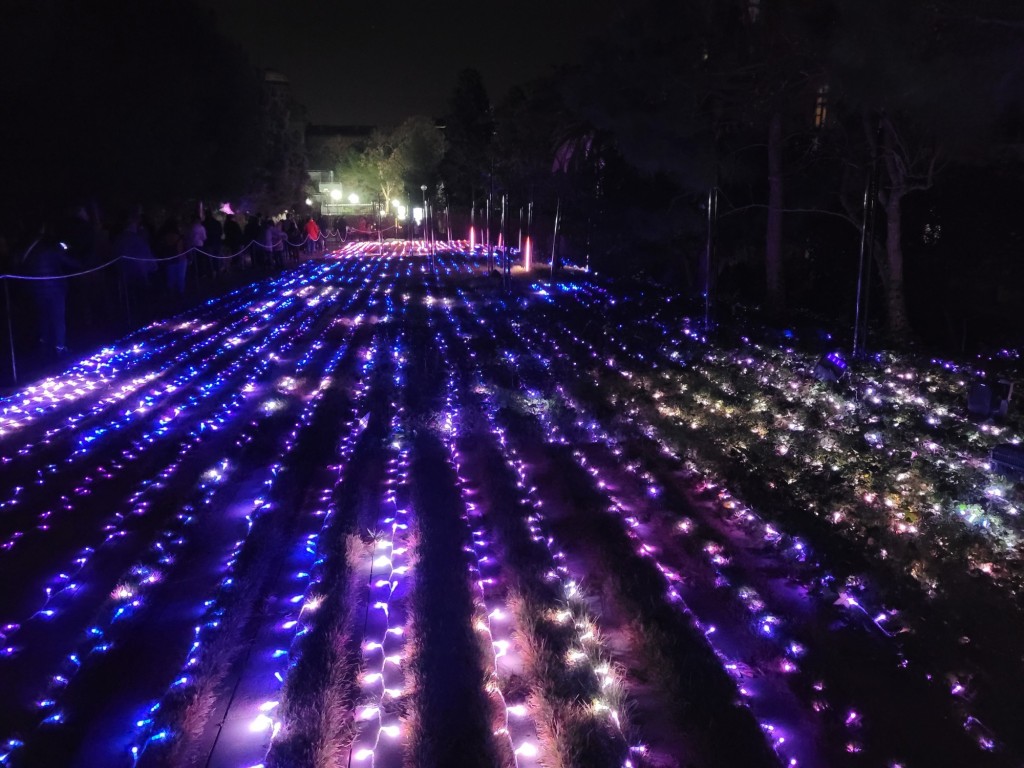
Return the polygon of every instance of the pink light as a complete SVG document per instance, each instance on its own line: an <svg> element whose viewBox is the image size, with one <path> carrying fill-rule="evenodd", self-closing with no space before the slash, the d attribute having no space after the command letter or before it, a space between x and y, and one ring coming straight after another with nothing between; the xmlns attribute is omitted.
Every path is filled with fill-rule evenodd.
<svg viewBox="0 0 1024 768"><path fill-rule="evenodd" d="M474 252L476 242L475 233L475 227L471 226L469 232L470 252Z"/></svg>
<svg viewBox="0 0 1024 768"><path fill-rule="evenodd" d="M524 252L524 268L527 272L531 269L532 261L532 241L530 237L527 237L525 241Z"/></svg>

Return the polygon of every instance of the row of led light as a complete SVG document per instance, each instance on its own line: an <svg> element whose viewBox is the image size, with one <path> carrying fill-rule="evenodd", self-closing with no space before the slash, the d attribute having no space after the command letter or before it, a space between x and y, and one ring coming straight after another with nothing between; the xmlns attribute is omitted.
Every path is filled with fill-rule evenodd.
<svg viewBox="0 0 1024 768"><path fill-rule="evenodd" d="M4 549L10 549L15 541L21 537L22 532L16 532L5 545ZM49 512L44 512L40 517L40 526L44 529L48 528L48 523L42 522L51 516ZM70 582L72 576L68 574L62 574L59 581ZM78 567L78 571L85 561L81 557L76 559ZM83 555L87 555L91 554L93 550L90 546L83 551ZM116 526L108 522L107 530L113 530ZM53 588L47 590L50 596L55 594ZM101 466L98 470L105 475L109 476ZM134 447L137 451L140 445L138 441ZM86 483L91 482L91 478L87 476ZM133 498L133 502L139 496L138 492Z"/></svg>
<svg viewBox="0 0 1024 768"><path fill-rule="evenodd" d="M597 631L598 621L592 617L577 579L570 574L565 553L559 548L546 520L543 501L535 485L530 484L528 467L497 421L494 389L484 382L479 366L473 363L474 389L482 394L485 416L493 437L501 449L507 463L517 478L516 487L522 504L533 511L524 521L532 540L546 551L551 565L544 578L559 584L567 607L551 609L551 618L562 625L571 621L575 636L574 648L565 661L566 665L589 664L604 691L622 691L625 685L611 661ZM596 721L610 721L626 741L630 755L624 761L623 768L633 768L633 757L647 754L647 746L638 742L629 743L623 731L626 705L621 708L606 696L600 695L590 702L592 715ZM454 314L452 318L457 336L465 341L470 336ZM458 291L462 304L471 308L472 302L464 292ZM475 321L486 334L490 335L482 318L475 316ZM560 435L548 435L549 442L564 443ZM475 353L467 349L468 356L475 361Z"/></svg>
<svg viewBox="0 0 1024 768"><path fill-rule="evenodd" d="M155 367L157 372L185 362L191 357L194 361L187 371L169 384L160 384L137 406L121 414L114 420L106 419L102 426L84 435L79 441L79 450L75 453L80 456L86 453L86 448L95 449L99 444L98 437L102 434L112 434L150 410L155 403L157 398L164 397L178 390L200 373L212 362L211 358L205 359L198 364L194 363L195 352L211 345L211 339L215 342L219 341L218 335L195 331L191 335L199 338L191 347L180 353L172 360L157 358L151 361ZM103 412L108 404L105 400L95 405L92 414L97 416ZM65 422L68 429L78 429L78 415ZM145 381L150 381L159 374L155 372L141 378ZM0 506L0 511L5 506L15 503L18 499L12 499ZM128 392L133 392L137 389L134 385L121 389ZM30 451L23 447L18 455L27 455ZM115 400L121 399L122 392L118 392ZM171 417L164 417L163 423L169 421ZM245 317L236 322L245 323ZM223 350L217 349L217 355ZM20 499L24 503L26 498ZM45 442L49 442L49 436Z"/></svg>
<svg viewBox="0 0 1024 768"><path fill-rule="evenodd" d="M880 622L888 615L884 612L875 616L870 612L866 611L859 601L847 595L844 596L849 600L844 600L843 604L858 610L864 610L868 617L872 619L877 626L885 631ZM954 680L951 691L955 695L959 695L964 690L962 685ZM986 736L982 735L979 739L979 743L986 748L991 747L991 740ZM972 717L968 717L966 721L974 726L978 726L979 724L976 718Z"/></svg>
<svg viewBox="0 0 1024 768"><path fill-rule="evenodd" d="M862 611L881 630L886 634L891 634L884 628L884 622L896 612L879 611L876 615L866 610L858 599L847 593L843 593L841 597L842 604L852 609ZM770 526L759 521L754 527L762 527L766 541L784 542L784 538ZM856 712L851 710L846 719L846 725L860 724L860 717ZM983 734L978 743L984 748L989 749L992 745L991 740L988 736ZM959 696L964 693L964 687L959 683L954 681L952 689L953 694ZM860 745L852 741L848 746L848 751L855 751L860 749ZM967 720L976 726L980 726L979 720L970 716ZM651 430L651 425L645 425L640 429ZM746 515L749 519L753 514L748 510ZM716 553L709 553L714 557L721 557ZM925 674L928 679L933 679L933 676ZM756 605L756 600L753 604L748 602L748 605ZM559 335L564 337L564 333Z"/></svg>
<svg viewBox="0 0 1024 768"><path fill-rule="evenodd" d="M728 417L732 415L732 408L724 407L722 403L718 402L711 402L710 405L713 412L724 412L724 415ZM654 395L656 399L660 399L666 392L656 391ZM729 391L729 386L725 385L723 390ZM707 375L706 369L703 374ZM640 377L641 382L644 377ZM668 410L666 414L670 413Z"/></svg>
<svg viewBox="0 0 1024 768"><path fill-rule="evenodd" d="M740 667L735 661L727 657L710 636L715 628L706 628L686 605L679 591L682 579L674 569L661 562L657 555L660 548L656 542L647 541L645 529L616 496L608 491L609 483L603 479L597 467L591 465L580 449L573 449L572 453L579 466L593 477L600 492L607 497L609 511L621 517L626 524L624 528L634 543L638 554L652 560L666 580L667 595L683 612L697 629L705 634L711 647L722 661L726 669L734 673ZM539 417L544 423L546 434L551 435L553 440L564 444L575 445L580 441L603 440L614 454L622 454L616 442L593 420L578 420L576 425L581 433L567 438L547 412L542 412ZM779 754L788 756L791 766L798 763L792 755L792 745L783 746L786 738L775 724L766 719L764 712L758 718ZM773 634L778 619L766 613L757 624L762 631L767 627L769 634ZM648 472L646 477L639 478L647 487L651 495L660 495L660 490L654 483ZM565 393L561 390L562 399L579 414L584 415L580 405L566 398ZM548 337L544 341L553 349L552 355L565 354ZM540 362L550 371L553 360L539 355ZM742 685L739 690L746 698L749 693ZM564 328L558 335L565 338ZM751 709L760 709L755 702ZM538 335L547 336L540 331Z"/></svg>
<svg viewBox="0 0 1024 768"><path fill-rule="evenodd" d="M947 405L939 404L909 387L905 382L920 379L936 391L942 391L947 404L962 400L965 380L943 381L933 373L922 373L909 363L894 361L890 355L858 371L864 381L863 394L870 411L885 407L905 421L901 414L917 414L928 430L939 425L944 419L956 425L955 432L945 434L942 446L930 439L913 438L921 446L916 455L930 467L940 480L960 485L966 494L979 496L982 503L991 510L1001 510L1012 516L1019 514L1018 508L1007 500L1008 488L990 479L987 457L978 456L977 450L994 444L997 438L1018 443L1020 438L1001 427L983 424L979 427ZM747 347L727 354L715 353L711 361L714 366L725 363L753 368L759 377L758 393L766 387L778 390L789 404L821 411L818 401L825 399L840 417L852 418L859 410L855 403L811 385L809 373L815 364L811 359L790 349L767 349L748 340ZM1014 550L1019 542L1018 534L1001 524L999 516L985 515L972 521L981 526L978 532L987 536L1004 552ZM906 425L888 426L870 412L866 419L877 422L879 427L867 436L874 449L906 441ZM908 497L897 489L906 502L927 516L943 510L932 502L924 503ZM894 528L901 533L916 533L916 526L899 523L894 517ZM955 503L944 506L946 515L952 514L961 506ZM916 467L908 467L906 478L921 472ZM859 431L854 424L849 431L859 439ZM806 374L801 377L793 374L801 369ZM983 495L978 494L979 486L986 487ZM957 455L953 460L947 458L951 452ZM946 370L940 363L938 371Z"/></svg>
<svg viewBox="0 0 1024 768"><path fill-rule="evenodd" d="M391 349L394 399L391 403L386 488L374 532L374 545L368 577L367 608L363 634L360 682L361 693L355 714L357 729L350 751L350 760L375 767L382 752L388 755L385 765L401 765L402 757L394 751L402 732L399 713L393 704L405 694L406 633L411 606L407 605L408 590L414 576L415 560L413 544L416 515L410 504L408 487L410 474L409 447L400 431L405 411L398 401L398 395L404 387L407 362L404 333L400 331Z"/></svg>
<svg viewBox="0 0 1024 768"><path fill-rule="evenodd" d="M295 424L285 440L280 453L282 459L267 469L264 494L253 501L253 510L248 517L248 534L259 517L274 508L274 503L267 497L272 497L275 482L284 461L296 447L300 425L308 424L320 401L324 386L320 386L306 403ZM189 672L198 665L207 643L219 628L223 612L217 599L206 601L206 615L200 625L195 627L195 639L182 667L182 672L175 680L168 693L183 689L192 683ZM136 722L131 741L131 752L134 760L138 760L148 747L168 741L171 735L170 724L160 723L159 716L161 705L159 701L147 707ZM243 538L235 543L233 551L227 563L225 575L218 590L220 596L232 589L239 575L234 567L247 539ZM331 373L337 366L347 350L347 341L329 360L319 377L321 384L329 383ZM261 713L268 718L272 707ZM266 720L256 720L261 726ZM275 671L275 679L281 674ZM281 628L291 630L291 626Z"/></svg>
<svg viewBox="0 0 1024 768"><path fill-rule="evenodd" d="M212 430L225 423L243 402L243 397L237 393L228 403L223 405L210 417L200 422L182 443L175 458L155 479L151 478L142 481L139 488L129 497L128 504L131 514L137 516L145 513L150 504L143 498L147 490L159 491L176 472L186 457L200 444L207 429ZM69 590L73 593L77 588L75 580L99 547L124 535L125 531L119 527L126 520L126 513L115 511L106 521L102 528L106 535L102 541L86 548L75 558L73 563L51 580L51 586L46 589L46 599L38 615L52 618L55 612L47 607L52 600ZM248 378L241 388L243 392L255 387L260 377L269 367L269 361L263 357L264 347L274 340L275 333L261 346L252 348L230 368L225 375L229 376L240 371L248 371ZM47 531L50 525L45 522L50 516L50 512L43 512L40 516L40 524L36 527ZM135 442L129 451L140 451L148 436L144 435L142 439ZM22 536L22 532L17 532L7 543L7 550ZM71 511L75 507L67 505L64 511ZM213 394L212 389L207 391L205 398ZM85 485L89 484L91 478L87 477ZM252 367L254 360L257 367Z"/></svg>
<svg viewBox="0 0 1024 768"><path fill-rule="evenodd" d="M885 621L896 612L890 611L870 611L864 607L862 597L854 597L848 593L843 592L841 596L840 603L851 609L863 612L867 618L885 634L891 634L884 626ZM986 749L992 748L993 744L990 736L985 732L983 727L976 717L969 715L964 720L971 725L972 729L978 731L977 738L979 745ZM964 686L952 676L953 681L949 690L954 696L962 697L965 692ZM942 680L942 676L931 675L925 672L926 680ZM847 721L859 721L859 716L852 712L847 717ZM772 532L771 526L765 526L766 536L770 536Z"/></svg>
<svg viewBox="0 0 1024 768"><path fill-rule="evenodd" d="M154 405L153 396L165 395L182 388L186 381L182 380L166 385L161 385L161 389L155 392L136 408L125 413L123 421L146 412ZM223 338L225 334L205 333L207 326L200 326L200 340L193 345L193 359L195 351L210 345L210 341L203 341L204 338L209 338L220 347L219 343ZM173 361L157 360L153 363L160 368L166 368L174 363L185 362L188 356L187 354L179 354ZM190 367L194 375L205 370L211 362L210 357L197 364L193 361ZM176 410L173 416L166 416L154 421L162 426L181 415L180 410ZM116 430L118 423L118 419L112 423L108 421L104 426L100 428L100 432L110 432ZM94 443L95 435L91 436L88 433L80 443ZM208 384L199 390L204 394L208 394L212 386ZM22 490L17 487L13 489L16 495ZM247 322L244 316L239 322L241 323ZM248 354L251 358L254 353L251 349ZM218 354L222 352L223 348L219 348ZM141 447L136 443L136 449ZM109 474L103 475L109 479ZM229 325L228 332L232 330ZM21 501L26 501L24 496ZM236 364L235 368L240 367Z"/></svg>
<svg viewBox="0 0 1024 768"><path fill-rule="evenodd" d="M316 613L325 600L345 599L343 596L324 594L321 583L326 556L321 549L321 542L330 534L336 511L334 496L344 479L345 472L365 424L355 417L364 406L369 392L368 379L376 357L376 345L371 345L364 355L360 373L360 382L351 406L352 417L345 426L343 435L337 442L336 454L330 468L336 474L319 490L317 508L308 516L307 525L320 530L306 530L303 534L304 546L294 551L283 572L284 583L279 588L279 600L291 606L277 624L277 632L268 639L270 646L264 649L256 649L256 653L269 659L259 674L265 678L263 695L267 699L258 707L259 712L251 722L250 731L255 733L270 732L272 740L282 730L287 732L289 724L277 713L281 690L291 669L295 668L306 643L312 641ZM330 383L321 383L318 392L323 392Z"/></svg>
<svg viewBox="0 0 1024 768"><path fill-rule="evenodd" d="M94 392L106 390L112 382L124 378L136 368L144 366L150 359L173 347L182 347L182 338L177 332L190 329L198 325L210 328L212 323L202 323L202 317L183 321L158 321L124 338L119 347L108 347L76 363L57 377L51 377L0 400L0 436L12 430L19 429L42 415L76 402ZM150 373L122 385L119 391L104 398L106 404L111 404L130 396L138 388L150 380L156 374ZM231 304L218 302L221 316L237 310L240 299ZM67 422L73 426L97 407L67 417Z"/></svg>
<svg viewBox="0 0 1024 768"><path fill-rule="evenodd" d="M935 403L906 384L906 380L921 378L921 373L907 369L901 372L889 365L879 370L866 368L858 373L864 384L864 395L873 411L881 406L894 413L917 413L926 429L938 426L943 418L956 425L955 433L946 433L941 446L933 441L917 439L925 450L920 451L919 458L934 466L934 471L941 477L973 487L980 485L999 485L989 480L987 458L976 455L978 448L990 447L998 440L1020 442L1019 437L1001 427L984 424L978 426L953 409ZM815 406L814 400L820 399L806 376L802 378L794 375L794 369L808 369L814 364L789 351L762 350L757 344L753 348L760 353L758 360L748 357L750 366L757 365L761 373L760 383L777 390L787 389L790 400L797 396L804 407ZM833 402L839 414L852 419L857 404L828 392L825 397ZM901 431L887 426L885 422L869 415L879 424L876 430L882 437L882 444L902 438ZM1009 514L1017 514L1016 508L1005 501L1002 493L988 494L993 502L1003 505ZM955 460L946 458L952 453L957 455ZM933 377L925 373L924 380L929 381ZM957 392L962 397L962 385Z"/></svg>
<svg viewBox="0 0 1024 768"><path fill-rule="evenodd" d="M38 704L44 709L53 710L56 705L59 692L66 688L71 679L81 666L81 660L86 659L94 653L108 651L112 644L108 639L109 631L114 622L129 618L134 611L142 605L146 589L161 579L163 569L170 567L173 562L173 550L181 547L185 542L183 530L165 530L158 534L157 539L145 557L128 571L130 577L121 583L112 596L113 602L106 613L106 618L95 623L86 633L83 648L70 655L61 674L54 676L50 693ZM228 467L222 460L205 475L204 479L215 483L221 481ZM178 514L174 524L178 529L183 528L191 523L195 517L188 514ZM43 724L55 724L63 721L63 713L58 710L52 712L43 720ZM160 481L166 480L181 462L177 462L160 474ZM241 404L241 398L237 398L228 405L228 410ZM47 609L39 613L52 619L55 611ZM209 503L212 492L206 492L205 503ZM255 429L257 425L255 421L249 424L249 431ZM140 500L136 494L132 500L138 507ZM254 372L250 377L250 382L255 380L258 374ZM235 442L240 443L246 439L244 434Z"/></svg>
<svg viewBox="0 0 1024 768"><path fill-rule="evenodd" d="M57 612L50 604L66 595L75 596L80 586L77 582L82 573L99 548L126 535L126 531L120 525L132 516L144 515L151 506L146 495L160 492L167 481L175 475L184 460L202 441L204 432L219 423L223 423L237 411L245 399L240 395L235 395L189 433L183 441L175 457L155 478L144 478L127 500L124 511L115 511L103 521L98 533L103 539L83 548L74 558L72 562L54 577L47 579L50 584L45 590L45 600L33 618L52 619ZM267 363L262 363L254 369L249 367L249 383L254 383L267 369ZM37 529L48 530L50 512L42 512ZM8 550L24 534L18 530L7 543ZM66 512L74 511L74 506L65 507Z"/></svg>
<svg viewBox="0 0 1024 768"><path fill-rule="evenodd" d="M80 647L66 658L59 673L51 677L47 691L36 703L36 707L46 713L39 725L52 726L63 723L65 715L59 707L61 695L70 683L76 672L96 654L106 653L112 645L109 635L114 623L122 619L129 619L143 603L143 593L147 587L160 581L164 575L161 569L152 569L138 564L127 570L126 575L112 592L103 612L104 618L91 624ZM176 521L186 526L195 521L195 507L207 506L216 492L217 483L205 482L200 486L200 495L197 504L186 503L176 517ZM8 737L0 749L0 765L6 765L25 742L17 737ZM203 474L204 479L214 472L225 477L230 473L230 466L225 462L220 462Z"/></svg>
<svg viewBox="0 0 1024 768"><path fill-rule="evenodd" d="M296 535L301 546L293 546L275 585L267 591L271 603L286 606L286 612L275 620L274 632L264 635L264 646L254 645L250 652L253 658L265 660L251 674L254 678L247 684L259 689L262 702L256 705L249 732L260 737L260 743L252 745L252 754L265 756L268 749L263 737L269 733L271 743L286 724L278 713L282 688L289 669L293 668L314 624L314 615L325 599L338 599L334 596L322 594L320 579L324 558L320 550L320 542L329 534L335 508L332 493L350 457L363 425L354 417L365 401L369 390L367 378L372 368L375 352L372 346L361 354L364 362L360 367L360 380L352 406L353 414L337 444L337 450L332 467L339 471L339 477L330 479L316 494L317 501L314 506L300 511ZM332 380L329 372L321 381L299 420L304 428L315 419L319 403ZM326 370L334 370L348 351L346 343L334 355ZM296 428L289 439L289 447L297 444L300 429Z"/></svg>
<svg viewBox="0 0 1024 768"><path fill-rule="evenodd" d="M966 705L967 690L954 674L944 675L930 673L926 670L921 673L926 680L939 683L945 679L951 680L950 686L943 688L958 700L959 708L964 711L964 723L979 745L985 750L995 747L994 740L977 717L970 713ZM841 592L839 603L848 609L860 612L884 634L891 637L893 633L886 626L887 622L899 612L892 610L872 610L865 605L865 586L862 582L862 591L855 597L848 591ZM771 526L764 525L766 539L773 532ZM859 717L851 712L847 717L848 721L854 720L859 722ZM745 510L744 517L754 519L750 510ZM907 665L906 659L901 659L901 666ZM902 658L903 651L901 647L898 652ZM703 473L708 477L708 470ZM759 521L758 526L763 525Z"/></svg>
<svg viewBox="0 0 1024 768"><path fill-rule="evenodd" d="M956 518L973 527L973 533L987 541L990 550L989 559L1000 557L1015 550L1021 542L1020 533L1000 515L974 513L975 507L957 502L947 503L934 492L929 498L905 491L903 484L918 479L934 489L936 483L951 482L961 487L962 492L979 498L990 511L1000 509L1012 516L1017 516L1017 507L1006 499L1007 491L997 483L991 483L974 465L981 460L948 461L943 458L944 450L933 441L913 438L920 446L917 453L936 476L933 480L922 474L921 467L909 467L903 472L894 472L892 477L884 480L892 485L890 494L878 494L873 491L851 497L850 503L862 511L870 509L884 515L885 523L896 533L902 535L926 535L932 544L941 544L929 530L903 521L904 510L912 510L917 514L927 517L938 514ZM847 535L862 537L863 525L857 520L839 512L828 516L829 522L847 530ZM837 445L833 447L830 461L834 468L858 461L863 451L856 449L842 453ZM867 436L876 448L893 441L906 441L906 429L891 431L887 439L879 429ZM730 409L720 407L722 403L712 402L712 413L723 413L727 417L739 416L741 412L730 413ZM796 444L795 438L787 436L779 453L794 453L788 449ZM994 576L994 571L983 563L979 569ZM890 495L901 499L901 503L893 504ZM974 483L979 480L986 486L984 491ZM852 428L846 431L855 436L857 432Z"/></svg>
<svg viewBox="0 0 1024 768"><path fill-rule="evenodd" d="M500 563L485 526L484 516L472 498L467 479L462 474L462 457L457 444L461 407L457 402L456 368L443 335L437 331L435 337L442 359L446 360L448 373L446 384L445 421L442 427L442 438L448 452L447 460L453 471L463 504L461 517L471 536L471 543L463 547L470 557L467 564L477 595L474 601L474 628L484 636L484 642L490 653L486 690L494 702L502 724L495 732L496 737L506 740L516 767L540 765L537 728L524 702L509 703L502 689L502 666L506 675L512 675L525 666L515 640L517 621L504 608L507 601L507 584L503 583Z"/></svg>
<svg viewBox="0 0 1024 768"><path fill-rule="evenodd" d="M146 589L161 580L164 569L173 564L173 551L183 545L182 530L194 521L193 508L187 506L184 512L177 514L172 523L178 530L166 527L158 533L155 541L143 558L128 570L104 607L99 620L95 620L86 631L78 649L66 658L59 673L51 678L49 692L36 704L50 713L43 719L42 724L57 724L63 721L64 715L57 707L62 693L82 665L92 654L105 652L111 648L110 631L116 622L130 618L143 603ZM51 594L55 598L62 594L72 597L78 595L81 583L69 579L76 578L97 550L90 547L83 550L83 554L75 560L76 570L73 575L60 573L61 589ZM207 480L211 475L226 476L230 470L230 465L221 460L203 475ZM58 614L58 608L45 607L34 615L33 619L50 620ZM178 466L176 462L159 475L161 480L168 478ZM204 480L206 490L202 503L208 503L214 489ZM124 531L118 530L108 536L106 542L121 535ZM145 502L138 498L133 498L137 508L144 508ZM17 649L13 646L6 649L13 655Z"/></svg>
<svg viewBox="0 0 1024 768"><path fill-rule="evenodd" d="M966 713L964 721L967 726L983 749L991 749L994 744L991 735L987 733L977 717L969 713L962 701L962 706ZM842 595L841 599L843 603L852 609L861 610L875 624L885 631L880 618L884 619L887 615L886 611L880 613L867 609L863 604L863 598L853 598L848 595ZM926 672L925 676L927 680L938 681L948 678L951 682L947 689L950 694L962 699L967 692L965 686L952 674L946 676L930 674ZM904 393L896 396L903 396L902 405L910 408L917 407L926 407L928 403L923 403L920 396ZM905 372L897 377L902 380L914 374ZM864 503L870 503L869 497ZM879 396L873 399L880 400ZM891 373L891 369L886 370Z"/></svg>
<svg viewBox="0 0 1024 768"><path fill-rule="evenodd" d="M787 655L795 657L805 652L802 645L782 638L776 628L779 624L777 617L763 611L763 603L748 589L741 588L735 595L747 609L756 615L754 624L763 635L779 640ZM778 553L790 556L796 546L802 557L806 557L806 549L800 540L789 540L771 526L754 517L748 509L745 514L746 521L768 543L778 545ZM728 581L718 568L729 560L721 552L721 545L705 548L705 554L726 585ZM578 426L589 430L592 436L597 435L609 445L611 450L618 452L615 441L595 422L586 423L578 422ZM661 491L647 472L639 479L648 485L650 494L659 496ZM788 659L779 664L777 672L793 673L797 668L794 662ZM582 406L568 398L563 389L558 388L567 406L579 413L583 412ZM860 724L862 718L852 709L845 720L847 726ZM636 519L622 511L635 534L638 527ZM847 743L847 751L860 751L861 745L854 741ZM637 427L643 434L650 434L652 427L649 423ZM883 613L874 619L879 628L888 614ZM692 528L692 521L685 520L683 530L689 532ZM739 667L735 662L726 660L728 669L735 670ZM640 551L651 554L655 549L648 544ZM627 465L627 469L637 474L635 465ZM858 605L853 596L845 595L854 605ZM672 573L659 564L662 571L668 576ZM814 684L817 690L823 690L823 684ZM596 468L589 467L591 474L596 476ZM625 416L629 421L636 421L632 416ZM577 452L577 458L582 460L582 455ZM620 510L623 506L618 502L617 506ZM731 499L727 498L726 503L731 504ZM672 456L671 448L666 452ZM564 332L558 335L564 339Z"/></svg>

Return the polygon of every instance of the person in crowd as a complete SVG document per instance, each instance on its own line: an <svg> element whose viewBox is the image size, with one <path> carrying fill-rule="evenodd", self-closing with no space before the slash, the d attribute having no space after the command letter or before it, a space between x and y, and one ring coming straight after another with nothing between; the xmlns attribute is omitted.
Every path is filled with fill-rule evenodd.
<svg viewBox="0 0 1024 768"><path fill-rule="evenodd" d="M263 227L262 216L259 214L250 214L247 219L243 233L246 250L249 256L249 263L251 267L255 267L264 263L263 257L264 252L260 245L263 241Z"/></svg>
<svg viewBox="0 0 1024 768"><path fill-rule="evenodd" d="M272 258L274 267L278 268L282 268L284 264L285 245L286 237L280 220L269 219L267 227L265 231L264 244L267 252Z"/></svg>
<svg viewBox="0 0 1024 768"><path fill-rule="evenodd" d="M297 262L299 259L299 252L302 240L298 227L293 216L289 215L285 221L283 228L286 238L286 249L289 261L293 261Z"/></svg>
<svg viewBox="0 0 1024 768"><path fill-rule="evenodd" d="M180 307L184 299L185 283L189 257L188 250L185 246L185 240L176 217L171 216L167 218L159 230L155 247L155 252L166 273L168 291L172 302Z"/></svg>
<svg viewBox="0 0 1024 768"><path fill-rule="evenodd" d="M234 270L237 271L242 262L243 232L242 228L236 220L233 214L227 214L223 226L225 250L231 258L229 262Z"/></svg>
<svg viewBox="0 0 1024 768"><path fill-rule="evenodd" d="M342 216L338 216L335 221L335 228L341 241L344 242L347 240L347 224L346 219Z"/></svg>
<svg viewBox="0 0 1024 768"><path fill-rule="evenodd" d="M320 241L320 229L313 217L309 217L305 224L304 228L307 239L307 253L312 253L319 249Z"/></svg>
<svg viewBox="0 0 1024 768"><path fill-rule="evenodd" d="M114 240L112 246L112 256L119 259L130 315L133 305L137 306L136 312L144 319L150 315L152 304L152 295L151 281L157 267L144 226L138 213L130 215L119 235Z"/></svg>
<svg viewBox="0 0 1024 768"><path fill-rule="evenodd" d="M214 214L212 210L207 210L206 215L203 221L203 226L206 232L206 239L203 250L208 254L209 275L220 275L222 264L221 260L223 239L223 228L221 223Z"/></svg>
<svg viewBox="0 0 1024 768"><path fill-rule="evenodd" d="M98 255L97 240L97 228L91 220L84 205L75 205L68 208L58 224L56 233L59 240L67 246L69 258L83 270L91 270L101 265ZM68 312L74 326L92 328L98 325L106 310L104 305L107 300L105 288L105 275L98 271L90 271L75 280L74 289L68 296Z"/></svg>
<svg viewBox="0 0 1024 768"><path fill-rule="evenodd" d="M22 255L21 261L22 273L34 279L28 282L35 308L39 333L39 347L44 359L58 359L67 355L66 322L66 311L68 288L67 274L78 270L79 266L69 255L68 248L49 228L44 226Z"/></svg>
<svg viewBox="0 0 1024 768"><path fill-rule="evenodd" d="M184 234L183 250L188 251L188 258L192 263L196 265L196 274L199 274L199 265L203 263L205 259L200 252L204 249L206 238L206 230L202 223L198 214L192 214L191 222Z"/></svg>

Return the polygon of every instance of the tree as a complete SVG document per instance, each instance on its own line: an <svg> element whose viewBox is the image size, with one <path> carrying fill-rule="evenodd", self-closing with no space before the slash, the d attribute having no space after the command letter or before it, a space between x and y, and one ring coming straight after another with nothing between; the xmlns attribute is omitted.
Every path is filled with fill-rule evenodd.
<svg viewBox="0 0 1024 768"><path fill-rule="evenodd" d="M353 186L363 185L378 192L387 211L398 192L413 187L417 189L424 184L435 185L443 151L443 140L439 130L429 118L421 116L412 116L396 128L375 130L364 147L349 154L341 171Z"/></svg>
<svg viewBox="0 0 1024 768"><path fill-rule="evenodd" d="M451 200L456 203L469 204L476 196L476 191L488 188L492 170L490 153L494 128L490 102L479 72L474 69L465 69L459 73L445 121L444 154L440 167L440 174Z"/></svg>
<svg viewBox="0 0 1024 768"><path fill-rule="evenodd" d="M940 171L953 161L968 161L979 156L979 148L989 147L1004 113L1021 102L1022 79L1008 80L1007 72L1020 72L1021 31L1008 23L1021 14L1008 3L989 3L988 11L1001 10L1000 24L965 14L970 6L963 2L889 3L882 0L835 0L839 15L830 51L829 70L846 117L851 157L866 171L873 157L880 165L879 199L885 215L885 233L880 272L886 297L888 331L893 340L907 340L912 334L904 282L904 246L903 213L906 197L931 189Z"/></svg>
<svg viewBox="0 0 1024 768"><path fill-rule="evenodd" d="M212 17L185 1L154 0L143 5L122 0L86 3L69 0L14 0L5 6L5 23L0 31L0 64L5 74L0 87L0 98L9 110L0 125L3 197L13 205L46 205L95 197L112 203L204 197L221 198L247 191L252 181L253 158L258 157L263 124L260 118L261 79L238 49L219 33Z"/></svg>

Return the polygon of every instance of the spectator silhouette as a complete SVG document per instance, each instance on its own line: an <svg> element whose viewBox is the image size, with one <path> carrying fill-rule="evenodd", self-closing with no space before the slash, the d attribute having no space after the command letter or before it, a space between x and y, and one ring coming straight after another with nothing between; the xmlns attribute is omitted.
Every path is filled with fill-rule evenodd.
<svg viewBox="0 0 1024 768"><path fill-rule="evenodd" d="M286 236L283 229L280 221L275 221L271 220L266 232L266 245L273 258L273 265L277 268L283 268Z"/></svg>
<svg viewBox="0 0 1024 768"><path fill-rule="evenodd" d="M223 224L224 242L225 249L232 257L230 263L236 270L242 262L242 257L241 252L243 244L243 232L241 227L232 214L227 214Z"/></svg>
<svg viewBox="0 0 1024 768"><path fill-rule="evenodd" d="M293 217L289 216L286 221L283 228L286 238L286 250L290 261L298 261L299 257L299 250L301 243L301 236L297 225Z"/></svg>
<svg viewBox="0 0 1024 768"><path fill-rule="evenodd" d="M120 259L121 274L124 280L125 295L130 315L133 304L138 305L141 314L148 317L151 294L150 279L157 268L149 242L138 215L133 215L127 221L122 231L115 239L112 246L112 255Z"/></svg>
<svg viewBox="0 0 1024 768"><path fill-rule="evenodd" d="M197 265L197 275L199 269L200 259L204 258L199 252L204 246L206 239L206 231L202 223L198 214L193 214L190 225L184 235L184 250L189 250L189 258L193 263Z"/></svg>
<svg viewBox="0 0 1024 768"><path fill-rule="evenodd" d="M22 268L25 275L36 278L30 281L30 291L36 311L39 334L39 346L44 359L62 358L67 353L66 332L66 310L68 282L63 276L69 272L77 270L78 266L70 256L66 245L58 240L54 234L43 228L39 235L27 248L22 258Z"/></svg>
<svg viewBox="0 0 1024 768"><path fill-rule="evenodd" d="M169 217L159 230L156 246L156 254L163 264L167 277L167 286L172 302L180 306L185 290L185 282L189 258L186 252L185 243L178 220L174 217Z"/></svg>
<svg viewBox="0 0 1024 768"><path fill-rule="evenodd" d="M222 251L223 228L219 220L214 216L213 212L208 210L203 224L206 234L204 250L210 256L206 258L210 275L218 274L221 270L221 262L219 258Z"/></svg>
<svg viewBox="0 0 1024 768"><path fill-rule="evenodd" d="M250 214L247 219L244 231L244 238L246 245L246 249L250 258L250 265L253 267L263 264L263 251L259 244L263 241L263 234L262 217L258 214Z"/></svg>

